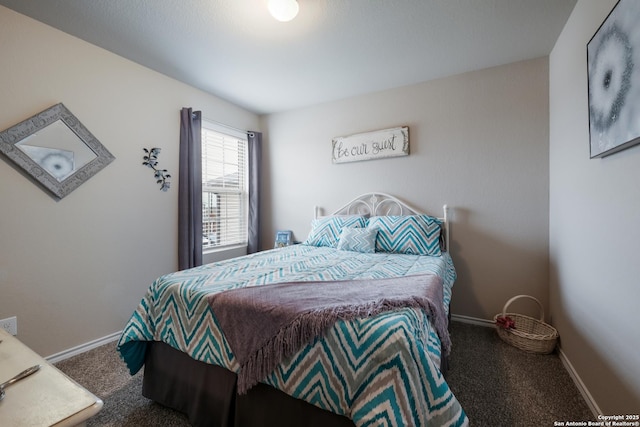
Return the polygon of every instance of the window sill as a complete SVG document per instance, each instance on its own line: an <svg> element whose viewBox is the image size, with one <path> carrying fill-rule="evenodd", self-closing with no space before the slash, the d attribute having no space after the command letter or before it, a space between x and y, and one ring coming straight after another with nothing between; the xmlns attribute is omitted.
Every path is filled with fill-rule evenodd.
<svg viewBox="0 0 640 427"><path fill-rule="evenodd" d="M236 245L234 246L227 246L220 248L209 248L203 250L203 264L206 264L246 255L247 253L247 245Z"/></svg>

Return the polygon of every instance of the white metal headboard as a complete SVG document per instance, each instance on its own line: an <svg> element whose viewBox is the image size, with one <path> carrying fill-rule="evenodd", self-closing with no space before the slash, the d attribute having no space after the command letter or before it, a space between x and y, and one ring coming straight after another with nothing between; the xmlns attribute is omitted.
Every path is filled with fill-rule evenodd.
<svg viewBox="0 0 640 427"><path fill-rule="evenodd" d="M357 197L339 209L332 213L332 215L361 215L376 216L399 215L418 215L423 213L416 210L393 196L383 193L367 193ZM443 250L448 252L449 248L450 225L448 217L448 207L445 203L443 207L443 216L438 218L443 221ZM320 208L316 205L314 215L317 219L320 215Z"/></svg>

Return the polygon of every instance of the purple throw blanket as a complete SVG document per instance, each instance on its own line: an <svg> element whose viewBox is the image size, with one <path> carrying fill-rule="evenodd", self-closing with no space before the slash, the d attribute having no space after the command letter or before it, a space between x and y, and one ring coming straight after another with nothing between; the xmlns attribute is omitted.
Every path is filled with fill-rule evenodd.
<svg viewBox="0 0 640 427"><path fill-rule="evenodd" d="M423 309L427 314L441 341L444 354L449 354L451 343L447 328L447 319L443 304L442 280L436 275L425 274L392 278L364 280L304 282L294 282L242 288L221 292L208 297L209 304L240 366L238 377L238 393L243 394L265 377L282 361L319 336L339 319L349 320L371 316L390 310L407 307Z"/></svg>

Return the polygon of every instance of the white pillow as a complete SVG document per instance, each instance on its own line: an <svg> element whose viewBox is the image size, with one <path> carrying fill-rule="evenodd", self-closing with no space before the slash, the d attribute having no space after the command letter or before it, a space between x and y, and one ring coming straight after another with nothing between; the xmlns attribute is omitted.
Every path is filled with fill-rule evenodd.
<svg viewBox="0 0 640 427"><path fill-rule="evenodd" d="M375 253L376 238L378 231L374 229L362 228L343 228L337 245L337 249L341 250L365 253Z"/></svg>

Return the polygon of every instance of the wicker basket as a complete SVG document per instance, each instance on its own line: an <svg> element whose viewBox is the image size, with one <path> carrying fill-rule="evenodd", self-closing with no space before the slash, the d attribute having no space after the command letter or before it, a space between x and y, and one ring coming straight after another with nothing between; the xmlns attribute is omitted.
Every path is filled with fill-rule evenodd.
<svg viewBox="0 0 640 427"><path fill-rule="evenodd" d="M526 295L518 295L507 301L503 309L503 312L494 316L494 321L497 332L500 338L504 341L522 350L534 353L547 354L553 352L557 344L558 334L557 330L550 325L544 322L544 310L541 303L534 297ZM507 310L510 304L520 298L528 298L534 300L538 305L540 309L540 319L538 320L531 317L515 313L508 313ZM515 328L505 328L498 323L498 318L508 316L515 324Z"/></svg>

